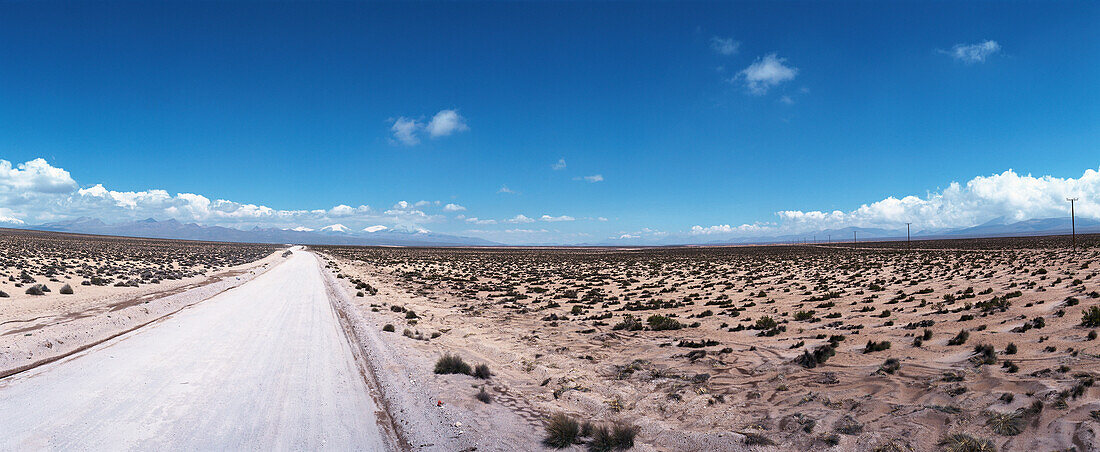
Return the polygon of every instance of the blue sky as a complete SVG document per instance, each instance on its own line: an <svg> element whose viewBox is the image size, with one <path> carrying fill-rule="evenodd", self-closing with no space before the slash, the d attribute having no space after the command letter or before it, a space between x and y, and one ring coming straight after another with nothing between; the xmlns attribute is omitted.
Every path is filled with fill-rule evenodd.
<svg viewBox="0 0 1100 452"><path fill-rule="evenodd" d="M573 243L699 236L773 235L847 226L892 227L909 220L926 229L966 226L1002 216L1021 219L1062 215L1065 194L1083 197L1078 213L1100 218L1100 133L1100 41L1095 34L1100 8L1096 3L1001 2L523 3L49 3L0 4L0 218L34 224L84 213L112 221L148 216L223 225L318 228L337 223L356 229L377 225L483 237L507 243Z"/></svg>

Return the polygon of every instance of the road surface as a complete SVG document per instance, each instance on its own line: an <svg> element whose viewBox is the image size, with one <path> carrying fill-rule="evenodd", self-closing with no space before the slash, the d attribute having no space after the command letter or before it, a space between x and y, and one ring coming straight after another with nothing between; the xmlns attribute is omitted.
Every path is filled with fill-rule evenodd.
<svg viewBox="0 0 1100 452"><path fill-rule="evenodd" d="M249 282L150 325L70 357L0 381L0 450L53 449L76 450L132 449L235 450L243 449L282 450L388 450L391 444L379 426L376 406L327 295L318 260L307 252L297 251L287 260Z"/></svg>

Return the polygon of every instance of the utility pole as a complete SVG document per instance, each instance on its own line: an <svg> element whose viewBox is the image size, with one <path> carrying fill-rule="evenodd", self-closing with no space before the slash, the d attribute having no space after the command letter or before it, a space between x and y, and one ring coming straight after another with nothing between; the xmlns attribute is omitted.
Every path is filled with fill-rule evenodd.
<svg viewBox="0 0 1100 452"><path fill-rule="evenodd" d="M910 229L910 227L911 223L906 222L908 223L904 223L907 225L907 248L911 249Z"/></svg>
<svg viewBox="0 0 1100 452"><path fill-rule="evenodd" d="M857 231L853 230L853 246L855 246L857 242L857 236L856 238Z"/></svg>
<svg viewBox="0 0 1100 452"><path fill-rule="evenodd" d="M1071 230L1073 245L1073 251L1076 252L1075 224L1075 211L1074 207L1075 205L1075 201L1079 200L1079 198L1066 198L1071 204Z"/></svg>

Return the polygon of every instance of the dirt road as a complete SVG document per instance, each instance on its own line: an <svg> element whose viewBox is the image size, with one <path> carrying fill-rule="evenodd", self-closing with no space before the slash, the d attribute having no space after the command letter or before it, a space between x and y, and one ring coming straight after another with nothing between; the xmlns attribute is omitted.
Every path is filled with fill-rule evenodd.
<svg viewBox="0 0 1100 452"><path fill-rule="evenodd" d="M387 429L379 425L377 407L326 293L318 260L311 254L297 250L290 259L253 280L150 325L67 358L0 380L0 450L51 449L79 450L160 449L211 450L239 449L310 450L327 449L388 450L393 448Z"/></svg>

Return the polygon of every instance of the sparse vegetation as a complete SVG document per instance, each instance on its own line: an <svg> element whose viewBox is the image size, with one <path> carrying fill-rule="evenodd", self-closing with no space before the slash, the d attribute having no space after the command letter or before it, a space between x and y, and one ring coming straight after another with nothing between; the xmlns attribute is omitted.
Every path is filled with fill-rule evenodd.
<svg viewBox="0 0 1100 452"><path fill-rule="evenodd" d="M572 400L573 395L597 396L612 409L636 416L658 416L657 425L692 429L702 412L736 407L743 417L715 419L715 428L741 433L747 445L776 443L781 449L824 448L832 443L870 450L890 444L907 451L916 446L883 438L865 442L868 431L878 431L892 416L868 416L868 412L913 412L921 407L943 413L948 420L980 419L967 425L1001 437L1018 428L1058 436L1048 425L1028 422L1030 408L1016 425L1013 411L989 420L992 413L1043 399L1060 413L1078 412L1090 395L1083 381L1069 379L1076 373L1097 374L1089 327L1066 331L1078 325L1077 311L1093 305L1097 270L1080 270L1081 260L1096 261L1093 250L1073 258L1059 237L922 242L918 250L900 253L899 244L877 243L856 249L843 246L795 246L634 249L390 249L330 247L370 268L371 281L392 281L393 303L416 311L428 332L467 317L473 325L499 321L501 337L479 334L470 340L521 341L530 353L518 352L516 369L536 377L534 390L516 390L529 398L544 393L548 400ZM848 426L830 421L802 434L798 422L776 425L772 415L806 411L806 405L848 414L862 428L859 439L845 437ZM839 396L872 373L881 384L903 384L907 399L890 392L866 400ZM1006 403L1004 386L989 385L989 378L1007 378L1017 384L1041 382L1055 392L1024 395L1023 389ZM596 448L599 424L591 424L571 444ZM926 386L911 384L928 376L930 356L947 367ZM613 379L616 390L610 393L598 379ZM502 384L514 375L510 363L508 376L493 376ZM383 312L393 322L407 314ZM460 342L468 328L448 337ZM743 386L751 378L759 387ZM989 344L1007 344L1002 351Z"/></svg>
<svg viewBox="0 0 1100 452"><path fill-rule="evenodd" d="M969 332L965 330L961 330L958 334L947 342L947 345L952 346L960 345L965 344L969 337Z"/></svg>
<svg viewBox="0 0 1100 452"><path fill-rule="evenodd" d="M591 438L587 445L587 449L591 452L607 452L619 450L627 450L633 448L635 439L637 432L637 428L626 424L616 423L609 427L604 425L593 427L591 430Z"/></svg>
<svg viewBox="0 0 1100 452"><path fill-rule="evenodd" d="M1087 309L1083 311L1081 325L1085 327L1091 328L1100 327L1100 306L1092 306Z"/></svg>
<svg viewBox="0 0 1100 452"><path fill-rule="evenodd" d="M544 445L551 448L562 449L570 446L576 443L580 435L581 424L572 417L564 413L556 413L549 418L545 428L545 436L543 442Z"/></svg>
<svg viewBox="0 0 1100 452"><path fill-rule="evenodd" d="M986 439L976 438L966 434L961 433L957 433L946 436L938 443L945 452L998 452L995 444Z"/></svg>
<svg viewBox="0 0 1100 452"><path fill-rule="evenodd" d="M448 353L440 357L435 366L434 371L437 374L462 374L469 375L471 372L471 367L460 357L457 355Z"/></svg>
<svg viewBox="0 0 1100 452"><path fill-rule="evenodd" d="M476 399L486 404L490 404L492 402L492 398L490 394L486 391L484 386L482 386L479 391L475 396Z"/></svg>

